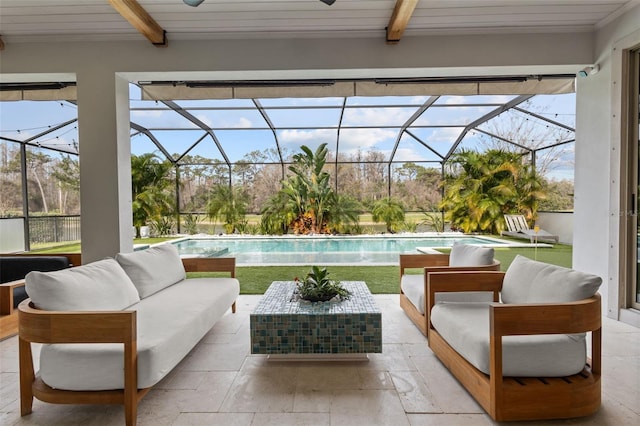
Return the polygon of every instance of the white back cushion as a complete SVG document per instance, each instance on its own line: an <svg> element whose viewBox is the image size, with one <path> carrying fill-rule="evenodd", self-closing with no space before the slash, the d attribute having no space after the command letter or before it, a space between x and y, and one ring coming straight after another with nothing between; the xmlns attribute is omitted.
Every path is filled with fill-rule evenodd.
<svg viewBox="0 0 640 426"><path fill-rule="evenodd" d="M86 311L121 310L139 301L140 299L137 291L130 279L114 259L105 259L77 267L51 272L31 272L25 277L26 291L37 308L45 310L62 311Z"/></svg>
<svg viewBox="0 0 640 426"><path fill-rule="evenodd" d="M560 303L576 301L588 298L594 295L602 283L602 279L598 276L558 266L535 261L522 256L518 255L511 264L505 274L501 295L503 303Z"/></svg>
<svg viewBox="0 0 640 426"><path fill-rule="evenodd" d="M483 247L459 243L454 243L454 244L450 253L449 266L463 267L476 266L484 266L493 264L494 254L494 249Z"/></svg>
<svg viewBox="0 0 640 426"><path fill-rule="evenodd" d="M186 278L186 273L182 262L176 248L171 244L162 244L145 250L128 253L120 253L116 255L116 259L130 278L140 294L140 298L143 299L157 292Z"/></svg>

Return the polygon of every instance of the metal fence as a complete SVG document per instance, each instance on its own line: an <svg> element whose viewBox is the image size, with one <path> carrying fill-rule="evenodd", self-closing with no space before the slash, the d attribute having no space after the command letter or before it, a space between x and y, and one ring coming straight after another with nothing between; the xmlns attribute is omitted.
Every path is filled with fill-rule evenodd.
<svg viewBox="0 0 640 426"><path fill-rule="evenodd" d="M29 237L30 243L44 243L67 242L78 241L81 239L80 224L80 215L74 215L72 216L41 216L29 218Z"/></svg>

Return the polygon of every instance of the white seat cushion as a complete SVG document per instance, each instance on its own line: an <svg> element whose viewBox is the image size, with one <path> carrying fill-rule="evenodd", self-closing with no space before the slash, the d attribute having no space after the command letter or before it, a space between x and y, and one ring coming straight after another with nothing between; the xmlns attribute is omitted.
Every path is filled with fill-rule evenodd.
<svg viewBox="0 0 640 426"><path fill-rule="evenodd" d="M84 265L58 271L48 272L32 271L25 276L25 286L28 294L35 306L39 309L51 311L95 311L114 310L118 311L138 302L140 299L136 288L119 264L114 259L105 259Z"/></svg>
<svg viewBox="0 0 640 426"><path fill-rule="evenodd" d="M157 292L186 278L186 273L177 249L172 244L166 243L143 250L130 253L118 253L115 258L125 271L137 289L141 299L143 299Z"/></svg>
<svg viewBox="0 0 640 426"><path fill-rule="evenodd" d="M601 277L559 266L531 260L518 254L506 271L501 292L501 298L504 303L563 303L581 300L591 297L596 293L602 282Z"/></svg>
<svg viewBox="0 0 640 426"><path fill-rule="evenodd" d="M239 293L239 283L235 278L196 278L185 280L142 300L130 308L137 311L138 349L138 388L151 387L159 381L179 363L225 313L236 299ZM40 374L44 382L54 388L70 390L99 390L120 389L124 388L123 367L123 344L53 344L43 345L40 356Z"/></svg>
<svg viewBox="0 0 640 426"><path fill-rule="evenodd" d="M562 377L580 373L586 364L586 346L584 334L555 334L557 335L503 336L503 375L513 377ZM440 303L431 310L431 321L434 327L450 346L475 367L486 374L490 374L489 368L490 304L484 303Z"/></svg>
<svg viewBox="0 0 640 426"><path fill-rule="evenodd" d="M494 249L460 243L454 243L451 250L449 258L449 266L463 267L492 265L494 256Z"/></svg>
<svg viewBox="0 0 640 426"><path fill-rule="evenodd" d="M421 314L425 315L426 301L424 275L412 274L404 274L401 279L401 289L405 295ZM493 296L491 292L457 292L455 293L436 293L435 299L436 303L444 301L459 302L492 302Z"/></svg>
<svg viewBox="0 0 640 426"><path fill-rule="evenodd" d="M417 309L423 316L425 312L425 288L424 275L412 274L406 274L401 277L401 290L409 300Z"/></svg>

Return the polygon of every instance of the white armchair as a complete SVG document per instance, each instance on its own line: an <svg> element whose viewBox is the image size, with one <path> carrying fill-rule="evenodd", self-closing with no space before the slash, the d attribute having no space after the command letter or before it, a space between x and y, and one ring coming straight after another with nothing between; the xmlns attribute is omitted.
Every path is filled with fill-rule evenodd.
<svg viewBox="0 0 640 426"><path fill-rule="evenodd" d="M400 304L402 308L419 329L426 337L429 324L429 312L427 308L427 280L428 274L433 272L476 271L500 271L500 262L494 259L494 249L462 244L454 244L450 254L400 254ZM439 299L463 301L492 301L494 296L490 293L484 292L471 292L463 294L438 295ZM407 270L421 268L421 274L410 274Z"/></svg>

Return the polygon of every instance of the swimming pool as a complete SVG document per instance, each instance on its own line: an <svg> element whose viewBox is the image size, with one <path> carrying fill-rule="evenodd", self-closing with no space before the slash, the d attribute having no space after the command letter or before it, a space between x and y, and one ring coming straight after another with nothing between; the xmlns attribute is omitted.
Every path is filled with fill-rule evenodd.
<svg viewBox="0 0 640 426"><path fill-rule="evenodd" d="M452 236L435 235L418 237L392 236L385 235L381 236L338 237L332 236L320 237L298 236L268 237L238 237L190 238L173 242L181 256L187 257L200 256L210 257L221 256L234 256L237 264L242 266L265 265L308 265L312 264L335 265L361 265L365 264L386 265L397 265L399 253L418 253L417 248L441 248L450 247L456 242L487 246L511 246L508 242L488 237L466 236L462 234L456 234Z"/></svg>

